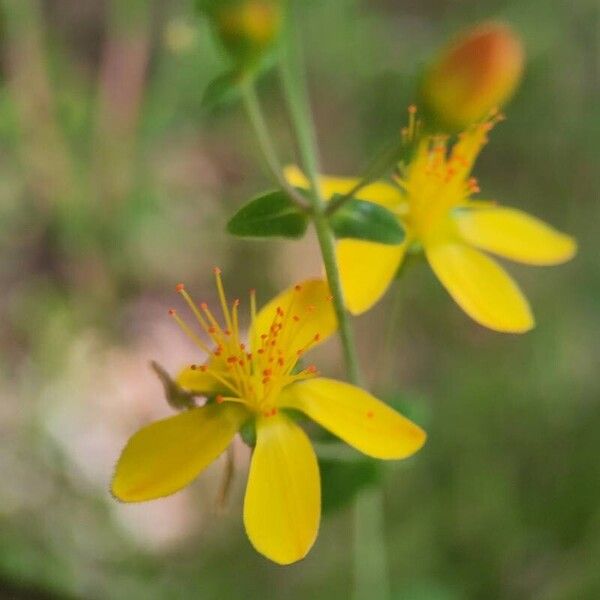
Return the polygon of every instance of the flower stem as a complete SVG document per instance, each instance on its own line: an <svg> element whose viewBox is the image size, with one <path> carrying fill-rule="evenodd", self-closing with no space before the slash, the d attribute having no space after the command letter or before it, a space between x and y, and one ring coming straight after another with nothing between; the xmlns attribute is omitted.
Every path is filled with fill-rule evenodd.
<svg viewBox="0 0 600 600"><path fill-rule="evenodd" d="M293 51L294 45L291 40L292 34L289 27L285 38L288 43L283 43L282 58L279 64L284 93L295 132L300 155L310 183L310 196L313 212L313 220L331 293L339 327L339 333L342 346L348 380L357 385L361 378L353 332L348 312L346 308L335 253L335 240L326 215L326 206L319 183L319 166L316 138L303 76L303 70L299 64L299 55Z"/></svg>
<svg viewBox="0 0 600 600"><path fill-rule="evenodd" d="M259 103L253 79L249 75L241 84L243 102L249 120L253 128L270 174L275 183L283 189L291 199L303 210L307 209L304 199L298 191L288 184L283 174L282 166L278 158Z"/></svg>
<svg viewBox="0 0 600 600"><path fill-rule="evenodd" d="M295 50L289 18L280 68L284 91L291 117L296 133L299 152L311 186L310 195L313 211L313 219L339 326L339 334L343 349L348 380L358 385L361 379L355 343L349 315L346 309L335 252L335 239L328 220L327 208L319 183L319 165L316 138L299 55ZM362 491L354 502L354 600L383 600L389 599L389 585L384 534L384 517L382 507L382 493L379 487Z"/></svg>
<svg viewBox="0 0 600 600"><path fill-rule="evenodd" d="M383 493L380 486L371 486L359 492L355 501L354 522L355 549L354 556L355 586L353 600L388 600L391 596L390 584L387 575L387 561L384 536L385 527L384 520Z"/></svg>

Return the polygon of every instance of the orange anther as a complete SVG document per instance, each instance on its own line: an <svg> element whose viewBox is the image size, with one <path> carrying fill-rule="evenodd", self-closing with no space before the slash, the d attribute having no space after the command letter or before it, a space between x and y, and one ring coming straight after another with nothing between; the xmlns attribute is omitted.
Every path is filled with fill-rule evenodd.
<svg viewBox="0 0 600 600"><path fill-rule="evenodd" d="M266 377L272 375L272 370L270 369L266 369L263 371L263 375Z"/></svg>
<svg viewBox="0 0 600 600"><path fill-rule="evenodd" d="M175 286L176 292L180 292L184 290L185 288L184 284L182 283L180 283Z"/></svg>
<svg viewBox="0 0 600 600"><path fill-rule="evenodd" d="M203 310L208 310L208 304L206 302L202 302L200 305L200 308Z"/></svg>
<svg viewBox="0 0 600 600"><path fill-rule="evenodd" d="M369 418L369 419L374 417L374 412L372 411L368 411L366 414L367 418Z"/></svg>
<svg viewBox="0 0 600 600"><path fill-rule="evenodd" d="M413 104L412 104L408 106L408 112L412 114L415 114L417 111L417 107Z"/></svg>
<svg viewBox="0 0 600 600"><path fill-rule="evenodd" d="M176 310L174 309L169 309L168 312L169 315L172 316L176 315Z"/></svg>
<svg viewBox="0 0 600 600"><path fill-rule="evenodd" d="M220 268L216 266L213 269L213 273L216 275L220 275L222 272Z"/></svg>
<svg viewBox="0 0 600 600"><path fill-rule="evenodd" d="M294 290L297 291L301 291L302 287L302 286L298 284L294 286Z"/></svg>
<svg viewBox="0 0 600 600"><path fill-rule="evenodd" d="M196 370L197 368L198 367L194 364L192 364L191 366L190 364L190 369L192 370Z"/></svg>
<svg viewBox="0 0 600 600"><path fill-rule="evenodd" d="M199 368L201 372L207 372L208 368L206 365L201 365Z"/></svg>
<svg viewBox="0 0 600 600"><path fill-rule="evenodd" d="M294 321L297 322L301 319L300 318L298 315L294 315L293 318Z"/></svg>
<svg viewBox="0 0 600 600"><path fill-rule="evenodd" d="M224 397L221 395L217 395L215 399L217 404L220 404L224 402Z"/></svg>
<svg viewBox="0 0 600 600"><path fill-rule="evenodd" d="M318 334L315 334L314 339L315 342L319 341L321 338L321 337L320 333L316 333Z"/></svg>

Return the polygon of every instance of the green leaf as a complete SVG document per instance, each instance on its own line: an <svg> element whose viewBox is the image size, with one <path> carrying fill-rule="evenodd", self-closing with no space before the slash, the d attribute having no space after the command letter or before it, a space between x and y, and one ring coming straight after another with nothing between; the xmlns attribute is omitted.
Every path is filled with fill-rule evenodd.
<svg viewBox="0 0 600 600"><path fill-rule="evenodd" d="M405 232L397 217L391 212L382 206L369 202L357 199L351 199L341 206L330 218L330 223L337 239L350 238L376 242L383 244L396 245L402 243L405 237Z"/></svg>
<svg viewBox="0 0 600 600"><path fill-rule="evenodd" d="M307 215L282 191L273 191L254 199L240 209L227 224L227 231L234 235L242 237L272 237L299 238L303 236L306 230L308 223Z"/></svg>
<svg viewBox="0 0 600 600"><path fill-rule="evenodd" d="M216 108L229 103L237 99L240 93L239 89L240 75L237 71L229 71L218 76L209 83L204 91L201 102L201 106L206 110L212 110Z"/></svg>
<svg viewBox="0 0 600 600"><path fill-rule="evenodd" d="M350 503L359 491L368 486L378 483L382 473L381 465L376 461L362 456L361 460L349 462L325 459L319 459L319 463L321 475L322 497L322 510L324 515L343 508Z"/></svg>

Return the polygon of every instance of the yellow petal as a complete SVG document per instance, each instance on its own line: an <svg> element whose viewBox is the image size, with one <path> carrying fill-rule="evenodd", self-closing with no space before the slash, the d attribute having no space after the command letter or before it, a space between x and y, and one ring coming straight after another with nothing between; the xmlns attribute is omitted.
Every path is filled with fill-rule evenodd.
<svg viewBox="0 0 600 600"><path fill-rule="evenodd" d="M519 210L503 207L492 207L473 210L462 210L456 213L455 218L461 235L465 240L481 249L518 262L538 266L559 264L570 260L576 253L577 245L573 238L558 231L538 219Z"/></svg>
<svg viewBox="0 0 600 600"><path fill-rule="evenodd" d="M482 325L497 331L509 333L522 333L531 329L535 324L528 302L517 285L499 264L479 251L457 242L438 242L425 246L426 256L435 274L453 298L469 316Z"/></svg>
<svg viewBox="0 0 600 600"><path fill-rule="evenodd" d="M230 378L230 371L226 370L225 366L215 361L211 361L206 365L210 367L210 372L204 372L198 368L186 367L182 369L176 378L176 383L185 390L198 395L212 395L220 393L226 393L231 390L226 384Z"/></svg>
<svg viewBox="0 0 600 600"><path fill-rule="evenodd" d="M287 340L287 345L302 348L314 339L318 333L320 343L334 333L337 327L337 322L327 283L321 279L311 279L287 289L274 298L259 311L253 324L251 336L253 347L255 346L257 336L268 332L279 307L292 317L296 316L301 319L296 323L291 317L286 320L287 326L291 332ZM285 337L286 333L281 331L280 335Z"/></svg>
<svg viewBox="0 0 600 600"><path fill-rule="evenodd" d="M395 208L405 203L400 189L386 182L378 181L364 187L357 193L356 197L362 200L368 201L389 208ZM351 191L360 181L358 178L352 178L321 176L319 180L321 188L321 194L325 200L329 200L336 194L343 195ZM308 189L310 184L307 178L297 166L293 165L285 166L284 174L289 184L295 187L303 189Z"/></svg>
<svg viewBox="0 0 600 600"><path fill-rule="evenodd" d="M280 414L272 417L258 417L257 422L257 443L252 457L244 505L244 523L249 539L257 551L279 564L289 564L304 558L316 540L320 519L320 477L315 453L306 434L286 416Z"/></svg>
<svg viewBox="0 0 600 600"><path fill-rule="evenodd" d="M196 408L166 419L155 422L141 429L130 438L118 461L112 483L112 492L116 498L124 502L140 502L170 495L189 484L201 471L224 451L248 415L243 407L227 405L210 405L205 407Z"/></svg>
<svg viewBox="0 0 600 600"><path fill-rule="evenodd" d="M337 243L336 250L341 280L347 307L354 314L361 314L373 306L384 294L394 277L403 258L408 242L395 246L381 244L359 240L342 240Z"/></svg>
<svg viewBox="0 0 600 600"><path fill-rule="evenodd" d="M305 413L312 419L356 449L372 457L384 459L401 459L411 455L421 448L426 439L426 434L421 428L391 408L362 389L349 384L326 378L316 378L290 385L282 391L280 398L280 406L297 409Z"/></svg>

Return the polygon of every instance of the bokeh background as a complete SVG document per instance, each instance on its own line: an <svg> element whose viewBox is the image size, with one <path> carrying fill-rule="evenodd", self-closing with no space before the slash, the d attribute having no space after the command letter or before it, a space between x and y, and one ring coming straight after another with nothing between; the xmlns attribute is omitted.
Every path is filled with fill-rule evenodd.
<svg viewBox="0 0 600 600"><path fill-rule="evenodd" d="M241 508L247 452L236 447L236 477L226 510L215 506L224 465L218 462L190 488L168 499L140 506L120 506L108 494L108 484L119 450L134 429L170 411L148 363L153 358L172 371L192 358L193 350L165 314L180 279L199 297L212 299L211 266L218 264L234 297L255 286L263 300L292 280L320 272L313 236L297 243L230 240L223 231L227 218L250 197L270 187L240 106L235 103L209 112L200 107L204 87L227 67L206 26L185 0L0 0L0 598L109 599L348 598L352 587L352 512L343 501L349 475L331 463L328 508L316 546L304 562L283 570L253 552L242 530ZM507 599L584 600L600 598L600 281L598 226L600 7L596 1L549 2L542 0L306 0L301 28L325 170L342 174L357 174L373 151L402 125L421 70L445 41L462 27L494 17L509 21L524 39L529 59L524 81L476 168L484 196L528 210L578 238L581 252L571 264L551 269L510 268L531 298L538 328L522 337L487 332L466 318L449 299L423 263L412 264L401 278L399 325L388 340L390 297L357 322L361 355L372 388L427 428L430 441L421 453L397 467L374 471L363 464L355 479L379 477L385 493L386 535L393 598L412 600ZM266 75L259 88L286 160L294 159L276 76ZM332 342L318 356L322 372L341 376L339 349Z"/></svg>

